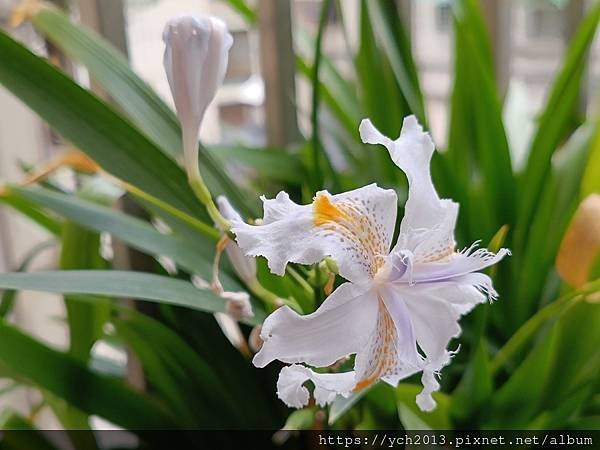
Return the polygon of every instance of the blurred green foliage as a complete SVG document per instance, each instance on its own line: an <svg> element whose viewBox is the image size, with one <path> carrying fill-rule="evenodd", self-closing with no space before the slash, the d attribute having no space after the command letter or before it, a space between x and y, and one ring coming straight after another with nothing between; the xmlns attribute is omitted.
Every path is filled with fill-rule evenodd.
<svg viewBox="0 0 600 450"><path fill-rule="evenodd" d="M227 340L211 313L223 311L224 303L208 291L199 291L188 281L191 273L210 279L217 236L188 185L179 164L180 130L174 114L129 67L124 57L94 33L73 23L56 9L42 9L30 18L36 29L74 61L85 66L114 102L106 103L4 33L0 32L0 82L65 138L102 166L103 170L136 188L125 194L171 227L171 234L161 234L146 220L112 209L115 199L92 188L97 178L80 174L81 188L74 194L48 183L32 187L9 187L0 199L53 234L61 245L60 272L24 274L36 248L15 273L0 274L0 288L6 289L0 305L0 377L38 388L65 428L89 428L89 417L96 414L124 428L268 428L315 426L315 407L291 413L275 396L277 366L259 370ZM451 98L448 146L434 155L434 181L443 196L455 199L462 206L456 237L461 247L481 238L489 247L511 247L514 256L491 273L501 301L480 307L462 323L461 351L444 371L442 392L436 394L439 407L432 413L423 413L415 406L416 380L409 379L396 389L381 384L349 399L337 399L329 409L325 427L341 428L600 428L600 326L600 308L590 300L600 291L600 279L575 290L559 280L553 264L565 229L583 196L597 190L600 121L577 110L590 48L600 17L600 4L593 4L570 43L539 118L523 170L514 170L502 117L502 101L496 85L493 58L485 23L477 0L461 0L454 3L454 85ZM345 190L375 181L406 196L406 181L384 152L364 147L356 132L360 118L369 117L384 133L395 136L404 116L414 114L427 125L426 109L410 42L395 2L362 0L360 6L360 37L351 77L343 75L312 38L301 32L297 37L297 71L319 87L312 117L314 135L299 147L280 149L233 147L200 149L200 164L213 195L225 193L247 218L259 214L258 194L272 195L281 188L306 201L318 171L320 188ZM55 351L5 320L20 288L64 293L72 345L66 353ZM170 276L156 263L153 274L116 271L98 255L100 233L105 231L129 247L152 256L169 256L180 271ZM298 267L282 279L271 275L261 261L258 274L264 286L283 297L294 297L307 314L318 305L324 283L315 271ZM120 370L95 359L90 350L100 340L131 350L144 371L144 392L132 388ZM115 300L125 297L159 302L149 316ZM226 264L221 277L226 289L243 289L243 284ZM256 317L241 327L245 335L266 316L258 299L253 299ZM230 2L251 25L256 13L242 1ZM4 426L29 427L27 419L7 411ZM330 159L334 147L342 153L344 169L334 169ZM249 177L231 176L231 163L248 167Z"/></svg>

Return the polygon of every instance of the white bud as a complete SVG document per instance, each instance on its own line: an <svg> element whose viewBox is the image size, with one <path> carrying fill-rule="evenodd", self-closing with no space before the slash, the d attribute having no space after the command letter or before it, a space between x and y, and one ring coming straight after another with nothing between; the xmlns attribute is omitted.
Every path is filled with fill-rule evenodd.
<svg viewBox="0 0 600 450"><path fill-rule="evenodd" d="M233 42L232 36L228 32L225 23L219 19L211 17L180 16L169 21L164 29L163 38L165 44L164 65L182 130L185 164L188 173L195 173L198 169L197 153L198 149L197 142L200 126L207 107L213 99L224 77L228 60L228 52Z"/></svg>
<svg viewBox="0 0 600 450"><path fill-rule="evenodd" d="M240 279L247 284L251 284L256 280L257 268L255 258L246 256L237 244L236 242L230 241L225 248L228 257ZM232 223L242 221L242 219L238 212L235 210L226 197L222 196L217 197L217 203L220 213L228 220Z"/></svg>
<svg viewBox="0 0 600 450"><path fill-rule="evenodd" d="M250 301L249 293L244 292L235 292L225 291L221 293L221 297L226 301L226 313L232 318L237 321L247 318L253 317L254 315Z"/></svg>

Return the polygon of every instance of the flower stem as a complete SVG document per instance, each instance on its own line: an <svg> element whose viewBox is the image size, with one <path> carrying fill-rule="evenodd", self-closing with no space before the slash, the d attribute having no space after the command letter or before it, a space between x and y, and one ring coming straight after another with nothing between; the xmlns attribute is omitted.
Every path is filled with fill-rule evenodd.
<svg viewBox="0 0 600 450"><path fill-rule="evenodd" d="M298 303L293 299L288 299L282 298L262 286L259 281L256 279L246 284L247 286L252 293L257 297L261 299L271 311L273 311L285 304L289 306L296 311L302 315L303 312Z"/></svg>
<svg viewBox="0 0 600 450"><path fill-rule="evenodd" d="M220 235L218 231L212 227L180 210L136 187L128 183L119 180L119 184L127 191L133 195L155 206L173 216L202 233L202 234L215 240L219 239Z"/></svg>
<svg viewBox="0 0 600 450"><path fill-rule="evenodd" d="M196 196L205 207L210 217L217 226L225 233L229 235L230 233L231 225L229 221L223 217L213 201L212 196L198 171L197 173L189 175L189 183Z"/></svg>

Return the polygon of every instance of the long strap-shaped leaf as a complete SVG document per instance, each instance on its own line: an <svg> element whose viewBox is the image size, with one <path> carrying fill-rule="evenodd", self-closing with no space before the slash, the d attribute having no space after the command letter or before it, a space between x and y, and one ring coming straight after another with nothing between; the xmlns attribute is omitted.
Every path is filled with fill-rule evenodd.
<svg viewBox="0 0 600 450"><path fill-rule="evenodd" d="M225 302L207 290L198 289L192 284L185 281L148 273L126 271L96 270L74 270L70 271L51 271L24 273L0 273L0 289L41 291L68 294L87 294L121 298L131 298L185 307L211 313L220 312L225 312ZM252 325L258 325L264 318L264 314L260 311L255 311L255 316L245 321Z"/></svg>
<svg viewBox="0 0 600 450"><path fill-rule="evenodd" d="M94 78L111 97L112 101L119 105L136 126L141 130L170 158L177 159L181 154L182 147L180 126L174 113L155 92L130 67L125 57L108 42L92 31L74 23L65 14L54 8L41 8L31 19L35 27L40 31L55 45L62 50L71 58L83 64ZM216 194L226 194L243 212L253 213L256 205L226 175L221 164L203 149L200 153L200 163L212 191ZM157 53L156 58L161 59L161 55Z"/></svg>
<svg viewBox="0 0 600 450"><path fill-rule="evenodd" d="M115 176L136 186L160 199L189 213L202 216L205 212L187 184L185 174L173 161L166 156L147 138L106 104L74 82L58 69L14 40L4 32L0 32L0 83L28 105L61 134L86 153L106 170Z"/></svg>
<svg viewBox="0 0 600 450"><path fill-rule="evenodd" d="M545 181L545 187L536 206L536 214L531 220L529 236L521 253L516 255L514 272L528 282L514 283L508 294L516 300L513 305L503 304L504 316L511 325L502 327L508 331L514 329L530 317L543 302L541 298L545 288L547 275L553 268L560 243L570 220L579 203L580 181L588 163L588 156L594 144L594 135L600 132L600 128L589 122L577 130L561 148L560 158L555 158Z"/></svg>
<svg viewBox="0 0 600 450"><path fill-rule="evenodd" d="M574 112L581 91L583 72L587 62L586 56L594 38L600 18L600 3L596 3L589 11L569 46L564 63L553 85L542 115L540 119L538 129L532 142L526 168L522 176L521 191L522 200L519 206L519 220L515 232L516 246L520 248L525 245L532 218L536 213L537 207L544 185L545 179L550 169L551 159L571 125Z"/></svg>
<svg viewBox="0 0 600 450"><path fill-rule="evenodd" d="M129 308L118 308L119 315L113 319L117 335L135 352L141 363L148 381L174 409L181 414L181 422L187 427L219 428L229 423L241 427L243 422L239 417L240 407L212 366L203 358L175 331L158 321Z"/></svg>
<svg viewBox="0 0 600 450"><path fill-rule="evenodd" d="M89 30L76 26L66 15L54 8L41 8L31 19L32 24L54 44L75 60L84 64L96 81L101 85L108 88L107 91L137 125L170 156L177 157L181 152L181 148L175 146L180 141L177 120L174 114L150 87L132 72L124 55L99 36Z"/></svg>
<svg viewBox="0 0 600 450"><path fill-rule="evenodd" d="M470 215L471 235L464 236L470 241L476 236L488 239L501 225L513 223L515 207L515 182L512 171L508 143L502 120L502 110L494 79L491 51L481 12L475 0L463 0L455 4L455 77L453 93L448 156L459 178L466 181L472 178L473 169L471 163L479 170L482 191L480 195L474 195L474 189L466 189L471 192L470 198L459 198L466 213Z"/></svg>
<svg viewBox="0 0 600 450"><path fill-rule="evenodd" d="M14 270L17 272L24 272L28 270L30 266L38 255L53 246L57 245L57 242L53 239L37 244L26 253L18 267ZM11 312L16 300L16 291L12 290L5 290L0 297L0 319L4 318Z"/></svg>
<svg viewBox="0 0 600 450"><path fill-rule="evenodd" d="M154 256L165 256L173 259L178 265L191 273L196 273L204 277L210 277L212 269L212 260L214 252L214 240L204 241L199 235L194 242L189 242L178 236L162 234L148 223L107 207L90 202L83 199L51 191L40 187L28 188L21 188L15 187L10 190L24 198L39 205L43 206L80 225L99 232L107 232L136 249ZM239 283L227 288L240 288Z"/></svg>
<svg viewBox="0 0 600 450"><path fill-rule="evenodd" d="M371 1L366 2L369 12L373 29L380 39L403 95L412 112L425 127L427 122L422 94L414 61L412 57L410 40L404 29L398 8L394 2L386 2Z"/></svg>
<svg viewBox="0 0 600 450"><path fill-rule="evenodd" d="M166 428L177 428L177 422L163 406L149 397L134 391L118 379L96 373L70 356L49 348L3 321L0 321L0 364L24 378L29 383L48 391L87 413L100 416L120 426L131 429Z"/></svg>
<svg viewBox="0 0 600 450"><path fill-rule="evenodd" d="M46 214L42 209L37 207L30 202L20 197L13 192L4 191L0 196L0 203L4 203L9 206L40 226L49 233L56 236L61 232L61 223L54 218Z"/></svg>
<svg viewBox="0 0 600 450"><path fill-rule="evenodd" d="M192 274L197 274L208 280L212 277L212 264L215 250L213 241L203 241L199 235L191 239L181 235L172 234L168 235L160 233L156 229L146 222L104 206L92 203L83 199L51 191L40 187L28 188L12 187L9 191L13 194L51 210L79 225L98 232L108 232L114 237L124 242L133 248L153 256L164 256L172 259L178 266ZM235 291L244 289L240 283L226 272L222 270L219 277L225 289ZM262 311L262 305L253 301L253 311Z"/></svg>

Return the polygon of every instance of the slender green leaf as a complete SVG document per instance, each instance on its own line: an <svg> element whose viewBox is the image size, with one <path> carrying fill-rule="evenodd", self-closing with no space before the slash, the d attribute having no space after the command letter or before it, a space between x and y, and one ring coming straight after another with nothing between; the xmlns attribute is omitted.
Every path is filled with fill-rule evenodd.
<svg viewBox="0 0 600 450"><path fill-rule="evenodd" d="M284 422L289 410L277 397L275 388L280 368L274 364L262 369L256 368L248 357L235 348L224 334L221 327L213 316L170 306L162 305L160 309L170 325L181 337L185 339L204 361L210 362L211 367L228 390L230 396L235 399L238 413L244 420L244 428L257 429L275 429L280 427Z"/></svg>
<svg viewBox="0 0 600 450"><path fill-rule="evenodd" d="M581 183L581 188L580 197L584 198L593 193L600 193L600 125L596 127L596 131L592 141L590 153L586 168Z"/></svg>
<svg viewBox="0 0 600 450"><path fill-rule="evenodd" d="M109 317L110 309L109 299L98 298L92 302L80 301L80 296L65 295L64 299L67 315L67 321L69 329L69 353L82 362L87 362L90 356L90 351L95 342L103 333L103 326ZM72 221L66 221L64 225L61 239L62 245L59 261L59 268L63 270L86 269L105 269L109 266L100 254L100 234L82 227ZM78 197L84 198L97 203L103 203L98 195L94 195L84 188L78 193ZM65 416L73 416L68 411Z"/></svg>
<svg viewBox="0 0 600 450"><path fill-rule="evenodd" d="M255 10L250 7L246 1L242 0L224 0L224 2L228 4L231 8L238 12L245 20L249 25L254 25L257 19L257 14Z"/></svg>
<svg viewBox="0 0 600 450"><path fill-rule="evenodd" d="M29 200L52 210L66 218L80 225L99 232L107 232L136 249L154 256L165 256L171 258L181 267L191 273L198 274L207 279L212 276L212 261L215 250L215 245L212 241L208 242L197 235L192 239L186 239L177 235L168 235L162 234L151 225L146 222L104 206L98 205L85 200L39 188L14 188L20 195ZM241 289L240 284L223 273L222 281L225 287L232 290Z"/></svg>
<svg viewBox="0 0 600 450"><path fill-rule="evenodd" d="M579 302L566 312L557 323L557 347L553 357L552 366L549 370L548 379L545 390L541 397L545 409L551 411L559 408L562 401L568 398L580 388L586 385L592 387L600 371L600 351L597 344L600 340L600 329L597 325L600 320L600 305L588 302ZM564 424L555 424L559 427Z"/></svg>
<svg viewBox="0 0 600 450"><path fill-rule="evenodd" d="M84 151L107 171L172 205L192 214L203 216L205 212L187 184L186 177L182 170L141 133L103 102L76 84L51 64L35 55L5 33L0 31L0 82L66 138Z"/></svg>
<svg viewBox="0 0 600 450"><path fill-rule="evenodd" d="M98 83L110 94L111 98L127 115L136 126L141 130L167 155L173 159L178 159L182 150L181 133L178 121L173 112L147 84L133 72L124 56L114 47L91 30L73 23L68 16L56 9L42 8L31 19L34 26L44 34L49 40L73 59L83 64ZM256 201L245 194L230 180L219 164L206 151L200 150L200 164L208 185L215 194L226 194L233 203L249 214L256 211Z"/></svg>
<svg viewBox="0 0 600 450"><path fill-rule="evenodd" d="M363 0L361 4L360 27L360 46L355 59L355 65L357 72L360 97L365 115L370 118L378 129L388 136L396 136L400 126L402 118L410 114L410 109L403 97L385 54L377 45L375 33L371 23L367 2ZM373 152L368 148L365 160L375 159L379 172L373 176L379 180L394 183L402 179L401 173L385 152Z"/></svg>
<svg viewBox="0 0 600 450"><path fill-rule="evenodd" d="M43 211L20 196L13 191L5 188L5 189L0 196L0 202L4 203L39 225L51 234L57 236L61 233L61 224L54 218L48 215Z"/></svg>
<svg viewBox="0 0 600 450"><path fill-rule="evenodd" d="M117 334L135 353L141 362L147 381L172 405L172 409L178 411L182 424L188 427L215 428L230 426L236 423L239 428L243 423L237 416L239 409L220 379L208 363L199 356L178 334L156 320L126 308L119 308L118 317L113 320Z"/></svg>
<svg viewBox="0 0 600 450"><path fill-rule="evenodd" d="M554 327L550 332L547 340L539 343L516 370L505 384L498 390L494 394L489 405L485 410L485 426L493 428L511 428L524 429L538 407L539 398L547 381L548 372L557 341Z"/></svg>
<svg viewBox="0 0 600 450"><path fill-rule="evenodd" d="M360 43L355 59L355 64L357 71L357 81L360 99L364 107L364 111L373 122L385 135L392 136L397 135L399 128L399 120L403 117L410 114L410 110L398 85L385 51L378 43L366 0L362 0L360 10Z"/></svg>
<svg viewBox="0 0 600 450"><path fill-rule="evenodd" d="M319 117L320 103L320 90L319 73L322 57L322 42L326 29L331 6L331 0L324 0L322 3L315 41L312 71L310 79L312 88L311 109L311 126L312 130L311 139L311 170L309 174L312 189L315 193L324 186L324 166L327 166L330 170L332 178L335 182L336 178L335 170L333 170L329 157L322 144L320 136L320 121Z"/></svg>
<svg viewBox="0 0 600 450"><path fill-rule="evenodd" d="M567 51L563 65L554 82L539 122L537 130L531 145L526 167L521 180L521 200L519 210L519 221L515 230L515 238L516 246L520 248L524 246L530 231L532 219L536 214L540 197L543 192L546 178L551 166L551 159L553 154L570 130L583 83L582 79L587 60L586 56L594 38L600 17L600 4L594 4L589 10L571 42Z"/></svg>
<svg viewBox="0 0 600 450"><path fill-rule="evenodd" d="M524 249L515 255L513 270L526 279L527 283L519 283L510 289L517 300L510 308L511 328L515 329L519 325L536 310L542 299L542 294L549 271L554 266L559 246L571 218L577 207L580 196L581 177L586 168L592 137L596 130L592 130L591 123L581 127L569 140L553 160L551 171L548 175L545 189L540 198L536 216L532 218L531 233Z"/></svg>
<svg viewBox="0 0 600 450"><path fill-rule="evenodd" d="M449 157L462 180L468 182L475 176L479 181L482 190L480 194L473 191L467 201L469 213L473 214L470 226L473 230L473 235L468 235L469 240L475 239L475 234L480 238L489 239L493 231L505 224L514 223L515 197L515 183L512 172L508 143L502 120L502 110L495 84L488 36L483 25L483 19L477 3L472 0L464 0L457 3L455 9L455 76L451 118L449 146ZM489 226L482 229L481 215L489 216Z"/></svg>
<svg viewBox="0 0 600 450"><path fill-rule="evenodd" d="M27 271L30 265L39 254L51 247L56 245L56 241L53 239L41 243L35 246L27 252L20 265L16 268L16 272L23 272ZM0 299L0 319L6 317L11 311L14 305L17 291L13 290L6 290L2 295Z"/></svg>
<svg viewBox="0 0 600 450"><path fill-rule="evenodd" d="M321 55L321 63L319 79L321 92L324 102L329 108L348 133L357 137L358 124L362 118L360 111L359 103L356 92L352 84L344 78L331 60L325 55ZM296 63L299 73L310 79L311 74L313 73L312 66L307 59L315 45L314 39L307 34L304 30L299 29L295 36L296 38L296 44L299 48L301 55L297 56Z"/></svg>
<svg viewBox="0 0 600 450"><path fill-rule="evenodd" d="M600 280L596 280L587 284L580 290L566 294L552 303L540 310L534 315L524 324L519 329L511 338L496 354L490 365L490 369L493 374L500 369L507 366L511 359L515 357L547 322L554 319L559 316L578 302L583 300L585 296L600 291Z"/></svg>
<svg viewBox="0 0 600 450"><path fill-rule="evenodd" d="M385 2L367 1L367 5L371 21L371 25L381 42L404 98L409 106L411 111L426 128L427 124L423 98L420 87L415 63L412 56L410 40L404 29L397 4L393 2Z"/></svg>
<svg viewBox="0 0 600 450"><path fill-rule="evenodd" d="M450 412L453 422L461 424L470 424L477 423L477 415L480 408L485 408L486 403L493 392L493 383L489 366L488 356L481 341L474 353L464 374L459 384L452 394L452 401L450 407Z"/></svg>
<svg viewBox="0 0 600 450"><path fill-rule="evenodd" d="M492 409L484 408L490 413L489 426L496 427L507 427L550 428L561 429L565 427L569 419L584 407L595 387L600 369L600 354L597 343L600 338L600 329L595 325L600 319L600 307L592 302L580 301L576 298L560 310L556 310L546 328L538 335L538 339L523 362L517 368L505 384L492 398ZM597 287L591 294L596 295L598 291ZM507 410L514 413L506 414Z"/></svg>
<svg viewBox="0 0 600 450"><path fill-rule="evenodd" d="M3 344L0 348L0 363L8 367L33 385L46 390L67 401L75 407L89 414L97 415L125 428L136 429L161 428L177 428L178 426L173 416L157 402L151 398L132 390L120 380L93 372L69 355L53 350L21 332L16 328L0 320L0 339Z"/></svg>
<svg viewBox="0 0 600 450"><path fill-rule="evenodd" d="M131 298L181 306L211 313L218 312L225 312L225 302L208 290L201 290L188 282L154 274L128 271L77 270L70 271L54 271L23 273L0 273L0 288L9 289L42 291L66 294L85 294L123 298ZM261 323L264 318L264 312L255 308L255 316L246 321L254 325Z"/></svg>
<svg viewBox="0 0 600 450"><path fill-rule="evenodd" d="M107 91L139 127L155 142L173 157L179 156L182 148L173 146L180 141L176 116L149 86L131 71L127 60L122 53L91 30L74 24L67 15L55 8L42 8L31 17L32 24L54 44L63 50L69 57L84 64L99 84L110 87Z"/></svg>

